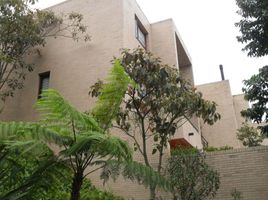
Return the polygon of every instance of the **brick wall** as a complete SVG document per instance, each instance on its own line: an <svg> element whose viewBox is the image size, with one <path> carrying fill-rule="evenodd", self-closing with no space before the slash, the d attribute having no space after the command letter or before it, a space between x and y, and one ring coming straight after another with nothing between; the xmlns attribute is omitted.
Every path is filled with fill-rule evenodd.
<svg viewBox="0 0 268 200"><path fill-rule="evenodd" d="M210 166L214 167L220 173L221 179L220 178L221 184L216 197L215 200L230 200L232 199L230 194L232 190L236 188L238 191L242 192L243 200L268 200L268 149L267 145L262 147L258 147L239 149L217 152L208 153L206 156L207 162Z"/></svg>

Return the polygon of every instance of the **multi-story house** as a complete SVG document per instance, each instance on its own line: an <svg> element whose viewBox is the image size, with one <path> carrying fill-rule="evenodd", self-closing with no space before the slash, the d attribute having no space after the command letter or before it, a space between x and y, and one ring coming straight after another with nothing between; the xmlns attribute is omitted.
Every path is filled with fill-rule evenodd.
<svg viewBox="0 0 268 200"><path fill-rule="evenodd" d="M194 84L191 59L175 26L171 18L156 23L150 24L146 17L139 7L135 0L81 0L78 2L74 0L68 0L50 8L57 13L62 13L78 12L82 14L84 18L84 23L87 27L92 40L88 43L82 42L75 42L69 39L60 37L48 39L46 47L41 49L41 55L33 57L30 60L36 65L36 70L28 75L25 82L25 87L21 90L16 92L15 97L8 100L5 106L2 116L2 120L23 120L27 121L36 120L38 115L33 106L37 99L41 88L48 86L57 90L76 107L82 111L89 110L93 103L88 96L89 87L95 83L98 79L104 79L111 66L111 61L114 56L119 56L122 48L132 49L140 46L151 52L155 55L161 58L163 62L178 69L183 76ZM198 119L193 119L193 123L185 124L178 133L177 138L183 138L192 145L201 148L202 146L198 129ZM195 133L190 138L187 133Z"/></svg>
<svg viewBox="0 0 268 200"><path fill-rule="evenodd" d="M179 70L180 74L194 85L194 81L191 58L171 18L151 24L147 19L135 0L68 0L64 2L49 8L57 13L64 13L77 12L82 14L84 18L84 24L88 27L88 31L91 36L91 40L89 43L81 42L75 42L69 39L63 37L53 38L49 38L45 47L41 49L41 54L30 58L29 61L35 63L36 67L35 71L28 74L24 83L26 87L16 92L14 98L8 99L0 118L5 121L33 121L38 119L38 113L34 110L34 105L40 93L40 89L49 87L57 90L69 101L81 111L86 111L90 109L95 102L88 97L89 88L99 79L104 79L112 65L110 61L112 60L113 56L119 56L122 48L132 49L140 46L151 52L155 55L161 58L163 62ZM193 118L179 129L174 137L170 142L171 146L178 144L189 145L202 149L205 139L214 146L230 145L235 147L239 146L234 135L235 128L233 118L226 119L223 116L223 123L216 125L216 129L212 129L206 126L201 124L197 118ZM199 86L198 89L205 93L205 97L210 98L212 94L217 96L216 100L223 101L225 106L235 111L234 113L222 107L220 111L232 116L237 116L237 110L232 107L233 103L239 101L230 101L231 97L226 98L227 90L225 82L221 82L214 87ZM139 186L127 181L120 181L115 184L107 185L117 194L129 198L135 197L135 199L146 199L147 193L143 186ZM101 186L99 179L92 177L93 182L98 186ZM227 137L231 130L234 134ZM137 160L142 160L139 156L135 156ZM168 156L169 148L166 153Z"/></svg>

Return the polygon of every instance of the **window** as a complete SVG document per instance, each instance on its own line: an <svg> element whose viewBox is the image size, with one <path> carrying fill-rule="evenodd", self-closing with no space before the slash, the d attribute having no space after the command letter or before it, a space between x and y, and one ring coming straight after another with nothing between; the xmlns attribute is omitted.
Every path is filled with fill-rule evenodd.
<svg viewBox="0 0 268 200"><path fill-rule="evenodd" d="M42 97L41 96L42 91L48 89L49 87L50 72L47 72L39 74L39 87L38 98Z"/></svg>
<svg viewBox="0 0 268 200"><path fill-rule="evenodd" d="M136 28L135 32L136 32L135 34L137 39L144 48L146 48L146 38L147 34L148 34L146 30L140 21L137 17L138 16L135 16L136 24Z"/></svg>

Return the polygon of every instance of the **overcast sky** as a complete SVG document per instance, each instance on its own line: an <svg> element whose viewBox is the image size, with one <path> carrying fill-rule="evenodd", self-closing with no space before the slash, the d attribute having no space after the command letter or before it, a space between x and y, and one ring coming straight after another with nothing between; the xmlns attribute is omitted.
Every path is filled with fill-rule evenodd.
<svg viewBox="0 0 268 200"><path fill-rule="evenodd" d="M233 94L237 94L241 93L242 84L242 80L247 79L253 74L258 72L258 68L268 64L268 56L260 58L249 58L246 53L241 51L242 45L236 41L236 37L239 33L239 29L234 26L235 22L239 21L240 16L236 14L237 7L234 0L148 0L137 0L138 3L150 22L154 22L168 18L173 18L179 32L189 52L192 59L194 71L195 84L202 84L221 80L219 65L222 64L224 68L225 78L230 81ZM44 8L62 1L64 0L39 0L38 7L40 8Z"/></svg>

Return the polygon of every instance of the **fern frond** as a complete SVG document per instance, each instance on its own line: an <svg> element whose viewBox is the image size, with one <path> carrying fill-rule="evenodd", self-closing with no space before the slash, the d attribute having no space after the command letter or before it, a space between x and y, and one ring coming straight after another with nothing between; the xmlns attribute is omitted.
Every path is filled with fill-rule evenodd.
<svg viewBox="0 0 268 200"><path fill-rule="evenodd" d="M111 122L119 111L119 106L120 106L123 99L128 86L131 82L131 80L121 65L119 60L116 60L112 69L110 72L105 84L103 85L99 96L95 106L92 111L92 114L101 125L101 126L105 128L105 129L110 127Z"/></svg>
<svg viewBox="0 0 268 200"><path fill-rule="evenodd" d="M165 190L169 190L171 187L170 182L165 178L151 168L144 165L144 164L134 161L123 162L119 162L116 160L108 160L102 172L101 177L104 181L104 183L108 181L110 176L112 176L114 180L117 175L122 174L125 179L129 179L132 181L136 181L140 184L142 184L146 186L153 185L157 186Z"/></svg>
<svg viewBox="0 0 268 200"><path fill-rule="evenodd" d="M60 175L61 177L61 171L65 170L69 170L64 165L55 158L53 157L48 157L48 158L42 161L39 165L37 169L30 175L28 179L24 181L22 185L9 191L4 194L1 194L0 197L1 200L8 200L27 199L27 195L32 195L28 193L30 193L32 188L36 187L43 188L49 188L51 183L52 182L59 178Z"/></svg>
<svg viewBox="0 0 268 200"><path fill-rule="evenodd" d="M117 137L112 136L109 134L102 134L98 132L94 132L90 131L90 132L79 134L75 143L66 151L63 152L68 155L73 155L79 153L91 153L95 155L97 157L104 157L109 156L110 158L112 157L120 160L122 159L127 160L131 160L132 158L132 151L129 146L127 142L124 141Z"/></svg>
<svg viewBox="0 0 268 200"><path fill-rule="evenodd" d="M24 137L23 131L24 129L29 127L29 124L22 122L8 122L10 123L1 122L0 125L0 141L7 140L19 139L23 137Z"/></svg>
<svg viewBox="0 0 268 200"><path fill-rule="evenodd" d="M21 143L21 145L25 142L30 142L35 139L35 142L42 141L45 143L53 143L62 146L66 144L70 144L72 141L72 137L68 136L63 136L59 134L55 131L47 128L42 125L36 123L18 122L1 122L0 125L0 141L4 141L7 142L12 140L14 144L18 144Z"/></svg>
<svg viewBox="0 0 268 200"><path fill-rule="evenodd" d="M58 127L60 125L65 126L69 124L74 123L71 125L74 125L76 129L78 129L102 131L99 127L97 122L95 121L93 117L90 116L80 112L76 109L68 102L56 91L52 89L49 89L42 92L41 97L38 101L36 105L37 109L38 110L42 113L42 117L46 123L51 125L55 123L55 127Z"/></svg>

